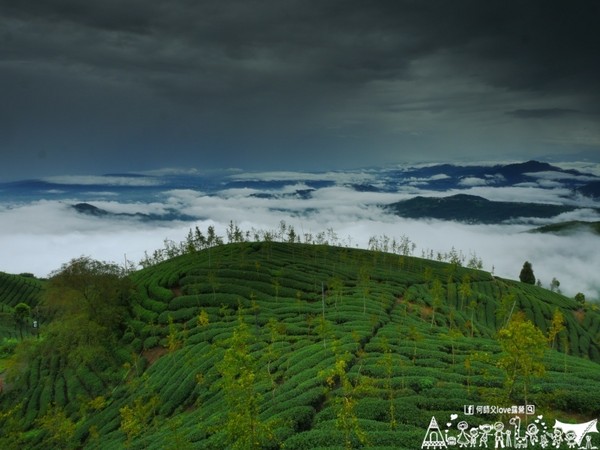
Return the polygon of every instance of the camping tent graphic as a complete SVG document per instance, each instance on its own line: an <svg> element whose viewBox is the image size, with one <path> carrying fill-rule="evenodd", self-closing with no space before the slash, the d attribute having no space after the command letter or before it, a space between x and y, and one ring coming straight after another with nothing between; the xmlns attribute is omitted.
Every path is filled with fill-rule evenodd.
<svg viewBox="0 0 600 450"><path fill-rule="evenodd" d="M443 435L434 416L433 415L431 420L423 441L421 448L423 449L427 449L434 448L432 449L443 448L447 448L445 440Z"/></svg>
<svg viewBox="0 0 600 450"><path fill-rule="evenodd" d="M586 434L593 432L597 433L598 431L596 427L597 419L589 422L577 424L569 424L563 423L557 420L555 422L554 429L559 429L566 433L569 431L572 431L576 433L576 439L577 445L581 446L584 438Z"/></svg>

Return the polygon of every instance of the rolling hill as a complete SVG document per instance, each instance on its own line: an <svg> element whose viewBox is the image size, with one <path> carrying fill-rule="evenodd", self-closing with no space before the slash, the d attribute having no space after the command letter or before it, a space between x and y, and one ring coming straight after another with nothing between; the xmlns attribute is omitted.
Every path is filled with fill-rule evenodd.
<svg viewBox="0 0 600 450"><path fill-rule="evenodd" d="M240 448L331 449L336 448L421 449L433 416L446 428L447 437L460 435L453 415L463 416L465 405L533 405L549 425L556 419L582 422L600 417L600 315L594 305L586 305L538 287L495 277L487 272L396 254L328 246L271 242L241 242L194 251L130 274L129 312L115 347L110 350L117 363L92 360L74 366L67 355L52 351L35 353L35 346L53 344L51 333L29 343L28 361L10 372L10 387L0 397L0 444L5 448L70 448L209 449ZM519 310L547 336L556 310L564 316L564 328L553 340L543 341L545 374L517 380L513 393L507 395L498 332ZM476 426L509 418L489 412L463 418Z"/></svg>
<svg viewBox="0 0 600 450"><path fill-rule="evenodd" d="M444 197L426 197L420 196L386 205L385 209L399 216L416 219L428 218L473 223L492 224L511 220L527 218L550 218L565 212L574 211L575 207L564 205L517 202L492 201L479 196L464 194L457 194Z"/></svg>
<svg viewBox="0 0 600 450"><path fill-rule="evenodd" d="M600 235L600 222L578 221L570 221L566 222L562 222L543 226L535 228L530 232L541 233L545 233L561 235L567 235L584 231L597 235Z"/></svg>

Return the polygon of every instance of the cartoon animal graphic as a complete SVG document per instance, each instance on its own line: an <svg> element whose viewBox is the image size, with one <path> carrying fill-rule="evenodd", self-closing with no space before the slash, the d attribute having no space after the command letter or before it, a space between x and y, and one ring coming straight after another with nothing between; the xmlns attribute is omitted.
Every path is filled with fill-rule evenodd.
<svg viewBox="0 0 600 450"><path fill-rule="evenodd" d="M527 441L528 435L521 435L521 419L518 415L510 419L509 424L514 427L514 448L527 448Z"/></svg>

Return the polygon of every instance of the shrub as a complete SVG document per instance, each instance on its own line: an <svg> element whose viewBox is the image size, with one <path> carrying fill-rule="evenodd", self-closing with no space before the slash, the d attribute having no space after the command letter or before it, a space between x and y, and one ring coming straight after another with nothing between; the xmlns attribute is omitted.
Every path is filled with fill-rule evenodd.
<svg viewBox="0 0 600 450"><path fill-rule="evenodd" d="M62 375L58 375L55 380L54 391L54 402L56 406L61 407L65 406L67 401L66 394L66 385L64 379Z"/></svg>
<svg viewBox="0 0 600 450"><path fill-rule="evenodd" d="M159 410L160 414L167 416L171 415L176 408L186 406L186 401L192 393L196 385L195 373L191 373L186 376L178 378L176 383L172 383L160 394L163 400L163 404Z"/></svg>
<svg viewBox="0 0 600 450"><path fill-rule="evenodd" d="M597 390L592 390L590 391L571 391L565 400L567 410L570 411L576 412L583 415L596 416L600 415L600 392Z"/></svg>
<svg viewBox="0 0 600 450"><path fill-rule="evenodd" d="M40 394L39 403L39 408L38 415L43 416L48 409L52 400L51 396L52 394L52 390L51 379L47 378L42 390Z"/></svg>
<svg viewBox="0 0 600 450"><path fill-rule="evenodd" d="M146 329L146 323L142 321L133 319L129 321L129 324L131 328L135 333L137 335L142 335Z"/></svg>
<svg viewBox="0 0 600 450"><path fill-rule="evenodd" d="M183 296L176 297L171 300L169 304L168 309L172 311L184 308L195 307L199 307L201 298L199 295L181 295Z"/></svg>
<svg viewBox="0 0 600 450"><path fill-rule="evenodd" d="M162 287L157 284L151 282L147 287L149 296L150 298L166 303L170 301L173 296L173 292L170 290Z"/></svg>
<svg viewBox="0 0 600 450"><path fill-rule="evenodd" d="M285 446L286 450L311 450L319 447L332 446L338 446L342 444L344 437L342 432L336 430L326 429L313 429L308 431L296 434L285 441Z"/></svg>
<svg viewBox="0 0 600 450"><path fill-rule="evenodd" d="M434 387L436 383L435 379L431 377L418 377L412 379L408 385L412 388L417 392L420 392L424 390L430 389Z"/></svg>
<svg viewBox="0 0 600 450"><path fill-rule="evenodd" d="M39 384L39 385L35 387L30 395L29 400L27 404L26 413L24 419L26 426L32 425L35 420L38 416L39 408L39 398L41 393L43 389L43 385Z"/></svg>
<svg viewBox="0 0 600 450"><path fill-rule="evenodd" d="M378 421L385 421L389 420L389 410L390 404L389 400L385 400L377 398L366 398L361 400L357 403L356 410L357 417Z"/></svg>
<svg viewBox="0 0 600 450"><path fill-rule="evenodd" d="M272 418L277 422L285 424L292 424L295 431L302 431L310 429L315 415L315 409L310 406L295 406L286 408L280 413L273 416Z"/></svg>
<svg viewBox="0 0 600 450"><path fill-rule="evenodd" d="M299 387L292 390L289 390L283 398L277 397L277 402L271 408L267 409L264 413L276 412L283 413L289 409L298 408L314 407L321 403L324 399L324 389L321 385L314 387Z"/></svg>
<svg viewBox="0 0 600 450"><path fill-rule="evenodd" d="M370 431L367 435L368 446L380 448L384 446L388 446L397 450L408 449L416 449L421 448L425 434L423 430L412 427L408 427L404 428L400 428L393 431Z"/></svg>
<svg viewBox="0 0 600 450"><path fill-rule="evenodd" d="M141 300L141 304L146 310L151 311L158 314L162 312L168 307L166 302L154 300L144 295Z"/></svg>
<svg viewBox="0 0 600 450"><path fill-rule="evenodd" d="M131 346L134 352L137 353L141 352L143 348L143 344L141 339L140 338L136 338L131 342Z"/></svg>
<svg viewBox="0 0 600 450"><path fill-rule="evenodd" d="M133 304L132 308L135 317L139 318L139 321L146 323L153 322L158 315L156 312L148 310L142 306L137 304Z"/></svg>
<svg viewBox="0 0 600 450"><path fill-rule="evenodd" d="M5 357L9 356L13 354L17 346L19 341L15 338L4 338L0 344L0 357Z"/></svg>
<svg viewBox="0 0 600 450"><path fill-rule="evenodd" d="M421 399L416 405L421 409L432 411L441 410L454 412L462 410L465 403L466 391L463 391L463 398L456 398L439 396L429 395L429 394Z"/></svg>
<svg viewBox="0 0 600 450"><path fill-rule="evenodd" d="M198 309L196 306L191 308L184 308L173 311L165 311L159 315L158 319L158 323L165 325L169 323L169 317L175 322L181 322L189 320L195 317L197 313Z"/></svg>
<svg viewBox="0 0 600 450"><path fill-rule="evenodd" d="M158 336L149 336L144 340L143 347L145 349L150 349L158 346L159 345L160 337Z"/></svg>
<svg viewBox="0 0 600 450"><path fill-rule="evenodd" d="M133 332L129 331L125 333L121 339L121 342L126 345L131 343L135 338L135 334Z"/></svg>
<svg viewBox="0 0 600 450"><path fill-rule="evenodd" d="M90 396L94 395L101 392L103 388L103 384L102 381L96 373L92 372L86 366L81 366L77 368L75 375L86 391Z"/></svg>

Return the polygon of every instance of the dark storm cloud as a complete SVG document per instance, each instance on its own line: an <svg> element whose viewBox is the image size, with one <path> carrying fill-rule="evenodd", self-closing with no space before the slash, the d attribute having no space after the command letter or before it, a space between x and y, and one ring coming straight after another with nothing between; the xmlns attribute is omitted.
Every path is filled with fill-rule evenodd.
<svg viewBox="0 0 600 450"><path fill-rule="evenodd" d="M60 156L62 170L109 170L109 160L121 157L121 168L142 168L186 164L222 166L307 164L312 158L328 165L386 162L412 156L431 159L448 158L448 152L499 153L503 144L513 149L538 148L545 144L588 148L600 144L600 136L589 126L600 105L600 40L595 27L600 16L599 5L596 1L554 2L550 1L298 1L180 1L53 0L22 2L0 0L0 79L4 100L0 113L0 149L14 165L41 172ZM533 131L522 126L524 116L557 119L572 110L582 112L581 122L573 123L573 113L563 125ZM500 141L494 149L485 147L495 136L519 136L522 141Z"/></svg>

